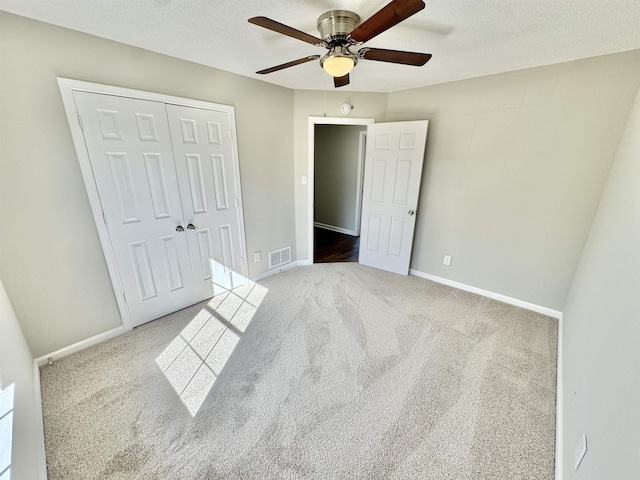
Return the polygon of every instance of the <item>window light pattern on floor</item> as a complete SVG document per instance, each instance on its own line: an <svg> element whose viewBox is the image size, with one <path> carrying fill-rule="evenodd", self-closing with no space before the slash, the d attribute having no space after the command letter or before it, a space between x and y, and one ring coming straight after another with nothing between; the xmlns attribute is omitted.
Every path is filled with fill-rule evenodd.
<svg viewBox="0 0 640 480"><path fill-rule="evenodd" d="M11 476L12 448L13 415L14 403L14 388L15 384L11 384L3 390L0 389L0 480L9 480Z"/></svg>
<svg viewBox="0 0 640 480"><path fill-rule="evenodd" d="M268 290L264 287L234 273L227 278L229 289L218 283L215 290L223 292L214 296L157 358L156 362L192 416L196 415L239 341L241 336L245 332Z"/></svg>

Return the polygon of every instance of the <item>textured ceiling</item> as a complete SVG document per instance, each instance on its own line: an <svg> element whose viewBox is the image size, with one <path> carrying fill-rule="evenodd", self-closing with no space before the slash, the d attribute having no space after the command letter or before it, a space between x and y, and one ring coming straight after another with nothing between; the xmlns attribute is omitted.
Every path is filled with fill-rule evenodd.
<svg viewBox="0 0 640 480"><path fill-rule="evenodd" d="M640 0L426 0L426 8L404 22L368 42L367 46L432 53L433 59L422 68L362 60L351 74L351 84L344 90L388 92L640 48ZM266 16L318 37L316 17L331 9L351 9L365 20L386 4L388 0L179 0L0 0L0 9L46 22L295 89L333 89L332 79L322 71L317 62L311 62L267 75L255 75L255 71L309 55L322 54L325 50L247 23L247 19L254 16Z"/></svg>

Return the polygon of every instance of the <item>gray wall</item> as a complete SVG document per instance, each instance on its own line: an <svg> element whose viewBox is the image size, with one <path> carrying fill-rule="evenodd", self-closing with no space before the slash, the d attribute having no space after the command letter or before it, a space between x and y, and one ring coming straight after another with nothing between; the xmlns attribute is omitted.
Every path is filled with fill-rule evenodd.
<svg viewBox="0 0 640 480"><path fill-rule="evenodd" d="M640 309L637 302L640 289L640 91L638 91L625 131L564 309L563 375L564 379L564 479L634 479L639 477L637 463L640 441L638 437L640 394L640 351L638 347L640 336ZM578 472L573 469L573 452L583 432L588 435L588 452Z"/></svg>
<svg viewBox="0 0 640 480"><path fill-rule="evenodd" d="M120 319L97 235L56 81L59 76L233 105L236 109L238 139L250 275L255 276L267 270L267 251L295 244L292 122L293 94L290 90L62 28L0 12L0 206L0 232L0 274L33 354L39 356L118 326ZM262 262L254 265L252 252L262 250Z"/></svg>
<svg viewBox="0 0 640 480"><path fill-rule="evenodd" d="M356 219L355 215L358 196L358 164L360 149L360 132L366 131L366 127L362 126L336 125L316 125L314 135L315 152L314 159L314 211L315 217L313 221L355 232L356 228Z"/></svg>
<svg viewBox="0 0 640 480"><path fill-rule="evenodd" d="M387 120L430 119L426 158L411 268L557 310L562 308L632 103L640 82L640 50L389 94ZM451 268L441 265L445 254L453 256Z"/></svg>
<svg viewBox="0 0 640 480"><path fill-rule="evenodd" d="M41 467L44 467L44 448L42 424L38 409L40 408L39 391L36 391L32 357L1 280L0 283L0 390L14 383L14 404L12 462L12 480L30 480L43 479Z"/></svg>

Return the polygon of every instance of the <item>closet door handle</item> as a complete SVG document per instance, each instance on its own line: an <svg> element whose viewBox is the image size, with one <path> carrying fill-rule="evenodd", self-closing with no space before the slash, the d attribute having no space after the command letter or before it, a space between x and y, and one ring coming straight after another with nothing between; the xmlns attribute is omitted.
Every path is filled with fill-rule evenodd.
<svg viewBox="0 0 640 480"><path fill-rule="evenodd" d="M190 230L195 230L196 228L191 222L189 225L188 223L187 229Z"/></svg>
<svg viewBox="0 0 640 480"><path fill-rule="evenodd" d="M179 226L176 227L176 232L183 232L184 230L184 228L183 227L179 225Z"/></svg>

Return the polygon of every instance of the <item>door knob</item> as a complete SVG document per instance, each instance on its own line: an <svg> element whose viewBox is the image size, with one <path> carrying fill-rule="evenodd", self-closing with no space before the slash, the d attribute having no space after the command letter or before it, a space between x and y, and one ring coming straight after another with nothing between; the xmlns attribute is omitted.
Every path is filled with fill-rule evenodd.
<svg viewBox="0 0 640 480"><path fill-rule="evenodd" d="M416 212L414 210L410 210L408 213L410 216L415 214Z"/></svg>
<svg viewBox="0 0 640 480"><path fill-rule="evenodd" d="M176 232L183 232L184 230L184 228L183 227L179 225L179 226L176 227Z"/></svg>
<svg viewBox="0 0 640 480"><path fill-rule="evenodd" d="M191 222L189 225L188 223L187 229L190 230L195 230L196 228Z"/></svg>

